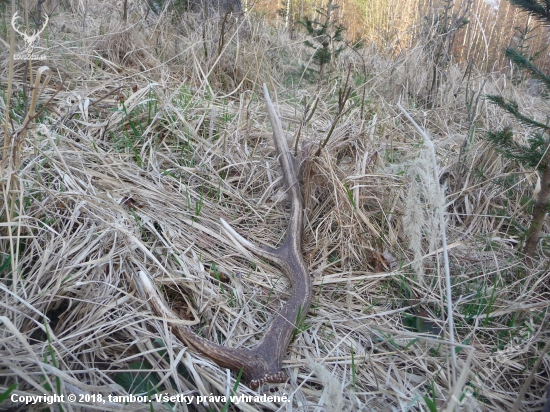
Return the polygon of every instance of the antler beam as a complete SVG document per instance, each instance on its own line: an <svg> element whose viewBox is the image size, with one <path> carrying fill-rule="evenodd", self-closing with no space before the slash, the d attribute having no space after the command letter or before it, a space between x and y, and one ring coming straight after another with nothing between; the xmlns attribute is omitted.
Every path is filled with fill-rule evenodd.
<svg viewBox="0 0 550 412"><path fill-rule="evenodd" d="M221 224L228 234L247 249L279 266L290 280L292 288L291 296L285 305L272 321L260 343L254 349L232 349L211 342L199 336L187 326L184 326L157 291L149 277L144 272L140 272L139 285L157 316L166 318L176 336L187 345L223 367L228 368L236 372L243 371L244 380L253 390L265 383L277 383L286 382L287 376L281 369L282 361L294 330L296 322L301 320L309 310L312 296L312 288L310 276L301 254L303 222L303 202L297 177L295 159L291 154L278 117L271 101L267 88L264 83L263 88L268 115L272 126L274 142L291 206L290 215L285 241L279 248L263 247L255 245L242 237L221 218Z"/></svg>

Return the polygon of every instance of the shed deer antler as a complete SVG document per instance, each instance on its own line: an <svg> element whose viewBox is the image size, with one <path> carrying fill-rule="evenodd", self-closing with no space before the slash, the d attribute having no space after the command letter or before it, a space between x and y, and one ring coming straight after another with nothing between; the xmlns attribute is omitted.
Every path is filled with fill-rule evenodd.
<svg viewBox="0 0 550 412"><path fill-rule="evenodd" d="M268 114L273 131L273 137L286 188L291 202L290 218L284 243L278 248L256 246L242 237L221 218L221 222L224 228L236 241L255 254L269 260L280 267L291 281L292 291L290 298L273 320L260 343L254 349L238 349L228 348L211 342L199 336L187 326L182 326L181 322L158 293L151 280L144 272L140 272L140 285L157 316L167 319L175 335L187 345L215 362L220 366L238 372L242 370L244 379L253 390L265 383L277 383L286 382L287 376L281 369L282 360L292 336L296 321L300 322L308 311L311 303L312 293L311 279L301 253L303 222L303 202L297 178L295 158L290 153L287 142L267 89L264 83L263 90Z"/></svg>

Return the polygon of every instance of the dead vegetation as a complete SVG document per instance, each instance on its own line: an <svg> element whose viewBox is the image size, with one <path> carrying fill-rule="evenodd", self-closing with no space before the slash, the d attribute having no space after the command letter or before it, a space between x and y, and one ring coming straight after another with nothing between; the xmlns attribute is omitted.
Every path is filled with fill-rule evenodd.
<svg viewBox="0 0 550 412"><path fill-rule="evenodd" d="M37 97L37 114L26 129L23 111L24 62L16 62L11 78L9 52L3 48L0 72L3 86L12 82L9 131L0 141L7 151L1 161L0 284L0 394L16 383L15 394L98 394L161 393L229 396L237 377L188 349L172 335L165 320L155 316L134 283L140 271L149 275L185 324L193 327L201 337L232 347L255 347L270 319L288 297L289 283L280 270L240 248L221 230L220 217L256 244L281 244L287 223L283 185L261 96L261 83L267 83L291 146L302 121L304 104L318 99L318 107L308 123L302 126L300 141L306 155L302 186L305 206L303 254L314 284L312 309L296 326L296 334L283 361L288 383L261 387L260 393L288 394L289 403L252 402L228 405L229 410L429 410L430 399L438 410L496 411L510 410L539 356L543 358L523 398L522 411L542 408L549 379L550 359L542 351L548 337L549 277L548 226L540 243L538 264L531 270L524 267L516 249L529 221L528 207L538 180L535 174L503 159L482 140L484 131L509 121L482 99L474 108L472 94L513 94L526 111L545 120L546 103L497 74L472 73L464 77L464 67L450 66L431 110L421 107L426 63L417 49L392 60L365 47L360 54L345 50L327 81L320 85L305 81L301 65L308 65L308 52L300 41L252 16L226 24L223 33L217 21L204 22L198 17L175 22L166 11L157 16L130 4L127 26L120 25L117 11L99 13L104 3L89 3L90 11L78 4L51 20L50 37L41 43L52 78ZM311 156L328 132L338 107L337 95L351 62L353 72L350 105L318 157ZM435 144L439 181L427 180L426 143L397 107L400 102ZM441 231L446 230L456 344L450 345ZM89 403L85 405L63 404L63 410L150 410L150 404ZM154 403L155 410L224 410L224 403L206 402L196 405ZM433 195L437 183L444 189L445 226L438 223ZM21 406L7 400L0 409L41 410L47 405ZM6 88L2 86L1 113L5 119ZM235 394L256 394L240 383ZM454 374L450 354L455 347L457 361ZM518 128L518 140L529 133ZM368 78L362 77L364 59Z"/></svg>

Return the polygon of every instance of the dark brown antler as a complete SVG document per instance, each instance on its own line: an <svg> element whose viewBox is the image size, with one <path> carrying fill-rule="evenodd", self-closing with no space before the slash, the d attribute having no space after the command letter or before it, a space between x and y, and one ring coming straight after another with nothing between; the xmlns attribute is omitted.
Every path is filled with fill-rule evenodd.
<svg viewBox="0 0 550 412"><path fill-rule="evenodd" d="M301 249L303 222L303 203L297 178L295 159L290 153L288 145L265 84L263 84L264 96L270 121L273 129L273 137L291 206L290 217L285 241L280 248L260 247L255 245L243 238L222 219L221 222L225 230L238 242L253 253L269 260L280 267L289 278L292 285L291 297L281 311L276 315L258 346L252 349L235 349L223 347L198 336L187 326L183 326L174 313L160 296L149 278L144 272L140 272L141 286L151 304L154 312L159 316L167 319L174 333L181 341L215 362L222 367L228 368L236 372L243 371L243 378L253 390L264 383L275 383L286 382L287 376L281 369L282 360L292 336L296 321L300 322L308 311L311 303L312 290L310 276L301 254Z"/></svg>

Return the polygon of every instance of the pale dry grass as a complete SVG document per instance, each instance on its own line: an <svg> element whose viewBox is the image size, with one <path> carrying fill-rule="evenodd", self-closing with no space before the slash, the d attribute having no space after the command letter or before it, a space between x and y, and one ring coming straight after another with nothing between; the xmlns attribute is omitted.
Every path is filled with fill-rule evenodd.
<svg viewBox="0 0 550 412"><path fill-rule="evenodd" d="M362 61L350 50L342 54L333 79L320 86L300 81L310 53L300 42L254 19L229 23L221 53L219 25L196 17L174 23L168 13L140 20L139 5L130 14L129 27L123 28L115 11L100 20L93 11L103 3L71 3L73 21L53 20L49 63L54 75L40 102L52 96L65 71L72 77L33 128L23 148L21 169L13 172L19 183L11 231L5 219L10 194L3 192L0 250L1 277L0 393L16 381L18 394L68 393L126 394L115 378L144 360L155 392L227 396L237 377L184 347L170 332L165 321L154 316L133 282L140 270L149 274L183 319L205 337L232 346L252 346L259 341L272 313L283 305L289 284L279 270L236 246L220 227L221 217L255 243L281 244L287 220L278 164L258 86L267 82L291 144L302 118L302 98L320 101L311 122L302 129L302 147L314 147L325 136L335 115L338 84L351 61L354 73L362 73ZM515 247L529 218L524 201L532 196L537 177L500 158L482 140L483 131L506 123L500 111L481 102L473 116L477 123L473 137L458 158L469 130L465 88L484 93L512 93L529 112L544 116L544 101L503 83L502 77L476 73L467 84L460 68L452 66L439 94L439 106L430 110L419 107L427 80L419 49L392 61L364 49L368 78L356 86L355 106L346 114L318 159L308 159L302 185L306 208L303 252L314 281L314 300L303 331L290 346L284 364L289 380L275 389L290 396L289 404L257 403L230 405L231 410L428 410L422 396L436 395L438 410L445 410L446 401L465 384L474 392L460 410L509 410L548 336L548 250L540 249L541 265L530 273L522 265ZM458 369L466 378L452 382L442 258L437 227L428 221L417 234L416 255L409 248L411 226L402 224L406 211L430 220L433 198L406 199L415 173L409 173L422 148L422 139L396 108L399 101L434 140L446 202L446 223L453 292ZM524 411L541 407L550 365L546 356L525 398ZM149 404L85 406L64 405L65 410L149 410ZM223 404L177 405L175 410L223 410ZM18 63L13 81L20 96L22 68ZM367 102L361 119L360 100L363 86L367 88ZM43 406L20 406L18 410L40 410ZM236 394L253 393L242 384ZM155 404L155 410L170 410L166 405ZM9 178L2 163L2 182ZM529 132L519 128L519 139ZM2 80L9 80L2 65Z"/></svg>

